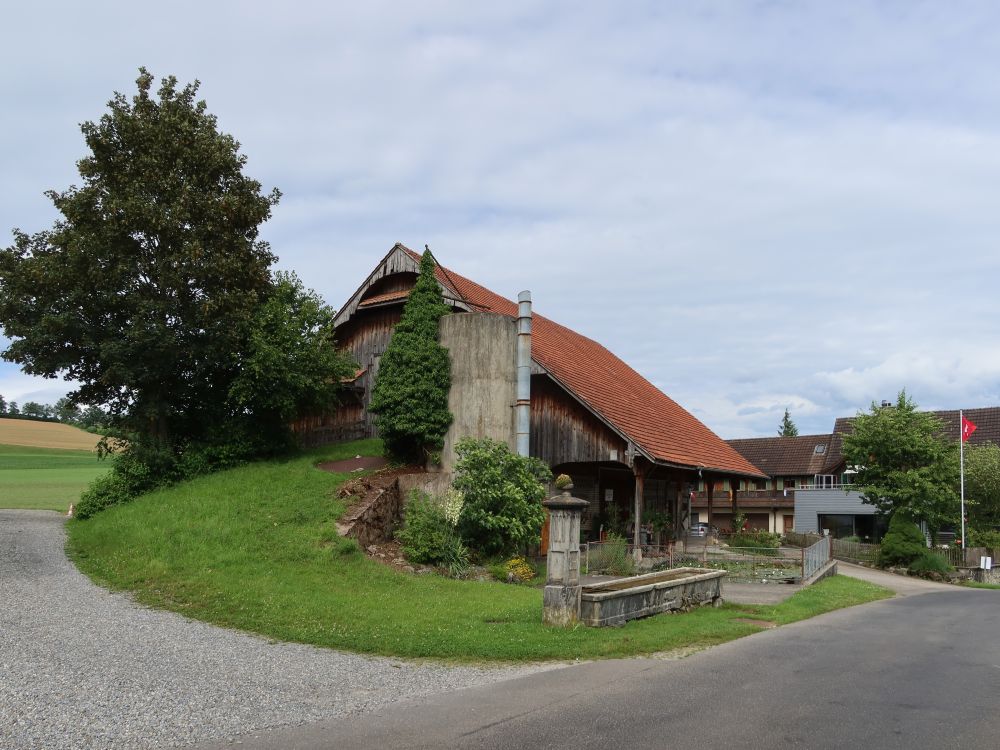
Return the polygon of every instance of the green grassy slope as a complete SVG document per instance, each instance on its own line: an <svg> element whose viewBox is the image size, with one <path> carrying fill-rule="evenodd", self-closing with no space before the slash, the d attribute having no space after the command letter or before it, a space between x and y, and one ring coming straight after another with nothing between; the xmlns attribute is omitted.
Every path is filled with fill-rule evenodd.
<svg viewBox="0 0 1000 750"><path fill-rule="evenodd" d="M0 508L21 508L55 510L65 513L70 503L76 502L83 489L92 481L110 468L110 463L99 460L93 451L69 450L9 445L0 445Z"/></svg>
<svg viewBox="0 0 1000 750"><path fill-rule="evenodd" d="M318 461L379 452L375 440L330 447L290 461L259 463L202 478L146 495L134 502L69 525L70 553L81 569L103 585L134 591L141 602L174 610L196 618L281 639L380 654L465 661L566 659L622 656L718 643L758 631L756 625L735 620L749 615L784 622L888 595L884 589L838 576L778 607L710 607L680 616L663 616L632 622L622 628L557 630L541 625L541 590L505 584L450 580L436 575L405 575L371 561L336 537L333 524L345 508L334 492L347 476L321 472L313 466Z"/></svg>

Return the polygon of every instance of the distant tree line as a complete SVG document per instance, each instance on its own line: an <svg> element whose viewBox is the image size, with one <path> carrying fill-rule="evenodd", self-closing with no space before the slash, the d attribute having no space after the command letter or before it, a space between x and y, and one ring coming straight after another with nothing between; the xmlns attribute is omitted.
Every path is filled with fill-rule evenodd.
<svg viewBox="0 0 1000 750"><path fill-rule="evenodd" d="M0 417L6 418L65 423L95 432L102 430L109 425L109 414L99 406L90 406L83 408L73 404L65 397L59 399L54 405L28 401L21 405L14 401L8 401L0 394Z"/></svg>

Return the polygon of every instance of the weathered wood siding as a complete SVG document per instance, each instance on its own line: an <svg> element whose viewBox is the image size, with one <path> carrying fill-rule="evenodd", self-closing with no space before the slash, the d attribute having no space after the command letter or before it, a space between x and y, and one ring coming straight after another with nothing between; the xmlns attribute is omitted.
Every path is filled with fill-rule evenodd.
<svg viewBox="0 0 1000 750"><path fill-rule="evenodd" d="M531 420L530 453L552 466L566 463L624 461L626 445L622 439L547 376L539 375L531 378Z"/></svg>
<svg viewBox="0 0 1000 750"><path fill-rule="evenodd" d="M418 273L400 272L389 276L383 277L371 285L361 297L360 305L363 307L365 300L375 296L391 292L402 291L407 291L413 288L418 277Z"/></svg>
<svg viewBox="0 0 1000 750"><path fill-rule="evenodd" d="M350 321L337 330L337 338L339 347L351 356L365 372L354 384L362 390L361 403L362 411L358 412L352 409L338 410L337 421L342 424L346 424L350 421L363 421L362 437L375 437L374 417L367 410L381 357L385 351L391 338L395 326L401 317L403 306L401 302L396 305L375 308L370 310L360 309Z"/></svg>
<svg viewBox="0 0 1000 750"><path fill-rule="evenodd" d="M410 275L419 272L419 263L407 253L397 246L393 248L365 281L356 293L338 313L335 320L335 324L338 328L352 318L358 309L358 305L362 299L374 286L384 284L383 280L396 274Z"/></svg>
<svg viewBox="0 0 1000 750"><path fill-rule="evenodd" d="M333 414L304 417L292 423L291 429L305 447L313 447L342 441L359 439L367 437L363 414L363 408L360 403L343 403Z"/></svg>

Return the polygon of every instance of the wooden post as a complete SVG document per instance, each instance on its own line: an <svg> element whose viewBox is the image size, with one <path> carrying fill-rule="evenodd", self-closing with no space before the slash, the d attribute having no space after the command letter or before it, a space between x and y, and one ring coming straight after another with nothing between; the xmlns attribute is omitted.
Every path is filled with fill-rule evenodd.
<svg viewBox="0 0 1000 750"><path fill-rule="evenodd" d="M674 537L675 541L680 540L682 528L682 518L681 518L683 503L683 495L684 481L679 475L676 480L676 489L674 501Z"/></svg>
<svg viewBox="0 0 1000 750"><path fill-rule="evenodd" d="M644 481L646 472L646 468L640 464L639 460L633 461L633 471L635 479L634 517L634 556L637 563L641 561L642 557L641 548L641 521L643 509Z"/></svg>
<svg viewBox="0 0 1000 750"><path fill-rule="evenodd" d="M704 479L707 503L707 522L710 528L713 523L713 508L714 480L710 477L712 476L705 474Z"/></svg>
<svg viewBox="0 0 1000 750"><path fill-rule="evenodd" d="M731 513L733 528L731 529L733 533L737 533L741 530L735 528L735 518L739 511L738 495L739 479L734 477L730 477L731 509Z"/></svg>

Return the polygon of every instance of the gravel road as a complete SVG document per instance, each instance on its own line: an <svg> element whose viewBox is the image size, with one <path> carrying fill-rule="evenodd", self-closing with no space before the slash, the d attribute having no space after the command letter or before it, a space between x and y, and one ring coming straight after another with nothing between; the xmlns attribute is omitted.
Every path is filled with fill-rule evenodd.
<svg viewBox="0 0 1000 750"><path fill-rule="evenodd" d="M100 589L78 572L65 556L63 518L50 512L0 510L0 748L123 748L179 746L211 739L233 738L260 729L333 719L380 708L391 702L497 681L552 667L483 668L453 667L362 656L294 644L281 643L193 621L172 613L146 608L119 594Z"/></svg>

